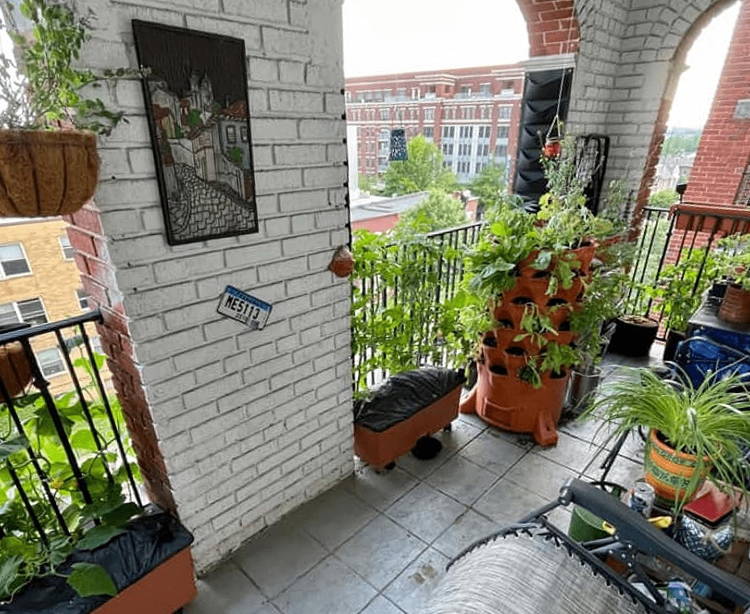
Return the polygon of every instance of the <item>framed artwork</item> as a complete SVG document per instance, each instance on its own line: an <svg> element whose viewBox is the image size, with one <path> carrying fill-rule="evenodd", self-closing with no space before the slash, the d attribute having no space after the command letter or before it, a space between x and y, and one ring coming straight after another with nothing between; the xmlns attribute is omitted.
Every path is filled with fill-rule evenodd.
<svg viewBox="0 0 750 614"><path fill-rule="evenodd" d="M139 65L147 70L143 85L168 243L172 245L258 232L258 227L247 87L246 60L244 42L238 39L163 25L132 20Z"/></svg>

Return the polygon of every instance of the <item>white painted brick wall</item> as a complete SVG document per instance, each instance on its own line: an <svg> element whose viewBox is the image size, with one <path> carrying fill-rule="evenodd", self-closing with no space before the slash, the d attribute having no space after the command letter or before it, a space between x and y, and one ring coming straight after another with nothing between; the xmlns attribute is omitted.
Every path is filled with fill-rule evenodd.
<svg viewBox="0 0 750 614"><path fill-rule="evenodd" d="M726 4L718 0L576 0L576 8L581 28L581 41L572 88L568 124L569 131L577 134L592 133L608 134L612 140L606 181L622 177L630 188L637 190L644 168L662 98L667 91L675 54L680 43L700 17L717 5Z"/></svg>
<svg viewBox="0 0 750 614"><path fill-rule="evenodd" d="M325 270L335 247L347 241L348 214L344 204L343 85L340 0L158 0L76 0L79 10L93 9L98 15L95 37L84 52L84 64L104 68L136 64L130 20L135 18L241 37L246 43L252 131L261 233L172 247L167 246L140 84L134 81L117 84L112 101L128 111L129 122L102 143L103 176L96 198L133 337L137 357L181 517L196 536L194 553L198 570L205 570L229 554L256 532L352 471L351 393L349 351L349 284ZM270 322L265 331L251 332L215 313L219 293L229 283L275 303Z"/></svg>

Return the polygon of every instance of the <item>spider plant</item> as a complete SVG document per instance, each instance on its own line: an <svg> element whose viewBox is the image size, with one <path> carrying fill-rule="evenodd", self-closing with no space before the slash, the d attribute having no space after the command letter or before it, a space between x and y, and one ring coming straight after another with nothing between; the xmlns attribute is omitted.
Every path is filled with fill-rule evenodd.
<svg viewBox="0 0 750 614"><path fill-rule="evenodd" d="M721 379L711 372L697 388L685 377L679 382L663 380L648 369L628 369L634 377L621 380L612 386L585 412L584 416L596 415L604 419L603 429L608 425L611 429L609 439L613 439L637 427L645 427L651 430L660 441L676 452L693 456L694 469L691 476L681 484L674 502L675 513L691 500L707 475L721 488L737 487L745 491L746 480L750 473L745 457L750 446L750 397L746 391L748 380L740 375L732 375ZM646 468L648 472L654 442L650 437L646 450Z"/></svg>

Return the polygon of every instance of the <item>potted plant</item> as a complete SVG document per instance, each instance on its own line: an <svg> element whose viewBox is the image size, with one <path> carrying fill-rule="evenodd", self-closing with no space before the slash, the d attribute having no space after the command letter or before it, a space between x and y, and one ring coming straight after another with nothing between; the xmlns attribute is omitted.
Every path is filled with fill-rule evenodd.
<svg viewBox="0 0 750 614"><path fill-rule="evenodd" d="M718 243L719 255L728 283L719 311L719 317L724 320L736 324L745 324L750 323L750 235L736 235L723 239Z"/></svg>
<svg viewBox="0 0 750 614"><path fill-rule="evenodd" d="M0 216L50 216L74 213L93 197L98 178L99 160L96 150L96 134L107 135L124 118L122 113L109 110L100 99L88 97L87 92L107 79L125 75L129 71L117 70L101 75L74 67L91 28L88 19L78 17L65 3L44 0L22 0L19 6L22 16L30 22L29 35L14 27L11 10L5 9L4 19L16 49L18 63L4 55L0 60L0 96L5 104L0 116L0 176L4 189L0 195Z"/></svg>
<svg viewBox="0 0 750 614"><path fill-rule="evenodd" d="M571 328L571 314L585 308L584 289L590 278L597 240L611 235L612 225L597 218L585 207L585 179L578 172L573 141L567 140L559 156L544 161L550 192L540 200L539 212L533 215L504 202L487 211L488 222L479 241L466 257L464 291L476 297L473 303L489 311L492 329L470 331L469 337L481 339L477 360L478 382L460 406L463 413L476 413L488 423L517 432L531 432L540 445L551 445L557 441L556 425L561 413L570 368L580 362L581 355L575 344L575 333Z"/></svg>
<svg viewBox="0 0 750 614"><path fill-rule="evenodd" d="M685 339L689 320L700 306L704 293L719 274L718 263L711 250L701 248L693 250L677 263L668 265L661 271L656 286L647 288L647 295L655 301L653 308L662 312L667 330L667 334L663 357L663 361L673 361L678 343Z"/></svg>
<svg viewBox="0 0 750 614"><path fill-rule="evenodd" d="M736 487L744 490L749 470L745 455L750 442L750 400L744 387L748 382L737 374L720 379L711 374L697 388L686 378L676 382L661 379L648 369L631 369L632 377L620 380L610 388L584 413L584 417L595 416L603 419L611 428L609 440L614 440L635 428L644 427L649 431L644 463L647 482L653 486L659 499L677 512L692 498L707 477L713 480L723 489Z"/></svg>

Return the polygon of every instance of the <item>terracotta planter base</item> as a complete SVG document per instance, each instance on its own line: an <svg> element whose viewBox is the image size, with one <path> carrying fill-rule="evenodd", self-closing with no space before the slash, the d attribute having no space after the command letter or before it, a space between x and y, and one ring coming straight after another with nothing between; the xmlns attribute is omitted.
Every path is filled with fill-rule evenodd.
<svg viewBox="0 0 750 614"><path fill-rule="evenodd" d="M93 611L93 614L172 614L192 601L197 593L194 577L192 557L189 548L185 548L159 565L145 576Z"/></svg>
<svg viewBox="0 0 750 614"><path fill-rule="evenodd" d="M377 469L381 469L393 462L400 456L410 451L420 437L434 433L447 426L458 416L459 401L463 385L459 385L448 393L404 420L381 432L377 432L358 424L354 424L354 451L361 459Z"/></svg>

